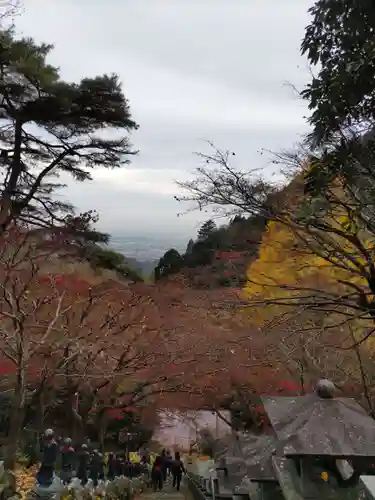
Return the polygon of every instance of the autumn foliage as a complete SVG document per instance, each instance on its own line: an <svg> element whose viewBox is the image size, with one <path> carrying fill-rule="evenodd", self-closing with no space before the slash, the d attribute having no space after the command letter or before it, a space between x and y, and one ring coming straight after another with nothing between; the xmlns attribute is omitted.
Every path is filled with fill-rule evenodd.
<svg viewBox="0 0 375 500"><path fill-rule="evenodd" d="M308 386L309 380L303 380L292 366L292 358L286 363L275 343L275 335L271 328L267 334L247 317L248 298L241 297L239 290L233 288L198 290L189 286L189 282L182 273L155 285L125 282L108 276L99 279L95 272L83 272L69 264L71 256L60 255L52 244L19 235L20 241L12 234L3 249L0 265L5 284L1 289L0 344L1 354L2 386L13 393L11 413L20 417L11 419L9 434L15 436L20 432L27 405L39 403L39 414L53 415L53 426L65 426L71 435L84 435L94 424L101 442L112 432L113 425L125 423L135 415L143 422L156 422L159 410L180 411L206 409L219 412L232 398L243 398L257 425L264 425L259 396L264 394L296 393ZM56 399L63 401L63 415L54 404Z"/></svg>
<svg viewBox="0 0 375 500"><path fill-rule="evenodd" d="M0 364L3 374L1 385L13 394L9 434L16 444L27 406L38 401L38 413L43 415L56 398L63 398L65 411L63 423L73 435L76 431L84 435L87 424L95 420L103 438L110 421L124 419L127 414L136 412L145 416L146 408L153 409L150 414L159 408L217 407L230 392L233 384L251 377L257 377L264 363L262 346L254 341L249 349L249 331L232 320L234 307L240 302L236 290L220 293L190 289L184 281L173 281L153 286L142 283L131 283L108 277L99 279L95 272L82 272L78 265L72 266L73 257L60 251L55 242L15 229L3 237L0 259L0 273L2 277L0 319Z"/></svg>
<svg viewBox="0 0 375 500"><path fill-rule="evenodd" d="M273 364L286 367L295 378L310 383L322 377L332 378L344 392L360 398L371 411L374 388L372 381L374 350L371 334L373 330L371 276L373 254L370 232L365 229L360 208L360 200L352 200L338 179L320 199L310 200L302 195L300 182L291 183L286 190L280 216L268 222L257 256L248 268L244 296L249 302L243 314L263 332L264 342L268 344L273 358Z"/></svg>

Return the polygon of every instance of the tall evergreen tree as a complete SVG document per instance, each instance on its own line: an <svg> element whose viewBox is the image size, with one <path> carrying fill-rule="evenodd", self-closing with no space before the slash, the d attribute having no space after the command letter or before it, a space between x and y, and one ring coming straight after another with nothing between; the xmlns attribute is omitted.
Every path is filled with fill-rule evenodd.
<svg viewBox="0 0 375 500"><path fill-rule="evenodd" d="M190 255L192 253L194 245L194 243L193 239L190 239L187 246L185 253L186 255Z"/></svg>
<svg viewBox="0 0 375 500"><path fill-rule="evenodd" d="M59 69L47 63L47 58L53 47L46 44L39 44L31 39L16 39L12 30L0 32L0 117L2 124L0 131L0 167L2 171L0 190L1 203L0 212L0 233L4 231L15 218L28 224L47 227L74 227L73 206L53 198L54 191L62 185L58 183L59 174L66 173L81 182L92 178L92 170L98 167L119 168L129 163L129 156L135 154L129 142L128 133L137 128L137 124L132 120L128 104L116 75L106 75L84 78L78 83L66 82L60 78Z"/></svg>
<svg viewBox="0 0 375 500"><path fill-rule="evenodd" d="M211 236L213 232L215 232L217 229L216 225L214 221L210 219L211 220L206 221L201 227L198 232L198 239L200 240L204 240Z"/></svg>
<svg viewBox="0 0 375 500"><path fill-rule="evenodd" d="M155 281L163 277L167 277L167 276L177 272L181 269L183 263L183 259L178 251L172 248L172 249L168 250L159 261L154 273Z"/></svg>

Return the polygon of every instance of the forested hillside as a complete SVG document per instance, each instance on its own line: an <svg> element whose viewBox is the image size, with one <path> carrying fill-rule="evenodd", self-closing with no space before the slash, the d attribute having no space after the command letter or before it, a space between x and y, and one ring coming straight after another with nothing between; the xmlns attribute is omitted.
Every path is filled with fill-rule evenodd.
<svg viewBox="0 0 375 500"><path fill-rule="evenodd" d="M238 216L233 218L228 225L217 226L213 220L206 221L199 230L196 239L188 242L185 253L181 255L176 249L170 249L159 261L154 272L155 282L176 274L181 273L192 287L198 289L210 289L228 287L240 289L244 285L246 278L246 270L249 264L256 256L263 232L266 226L266 219L260 216L244 217Z"/></svg>

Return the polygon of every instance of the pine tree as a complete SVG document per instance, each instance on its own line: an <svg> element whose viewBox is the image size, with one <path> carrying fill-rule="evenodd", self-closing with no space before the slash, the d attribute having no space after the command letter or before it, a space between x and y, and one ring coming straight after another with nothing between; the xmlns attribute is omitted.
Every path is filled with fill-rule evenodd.
<svg viewBox="0 0 375 500"><path fill-rule="evenodd" d="M200 240L204 240L211 236L213 232L215 232L217 229L216 225L214 221L210 219L211 220L206 221L201 227L198 232L198 239Z"/></svg>
<svg viewBox="0 0 375 500"><path fill-rule="evenodd" d="M61 185L56 181L61 173L67 173L79 181L91 180L91 171L97 167L119 168L129 163L129 155L136 154L129 142L128 133L138 127L131 117L128 102L124 95L117 75L106 75L84 78L79 83L70 83L61 79L57 68L47 63L47 57L53 47L45 44L39 44L31 39L16 39L12 30L0 32L0 95L1 99L0 118L3 122L0 131L0 166L3 172L0 188L1 205L0 212L0 233L7 229L10 223L16 219L32 225L48 227L65 227L75 220L73 208L70 204L53 199L53 193ZM102 133L112 131L112 138Z"/></svg>
<svg viewBox="0 0 375 500"><path fill-rule="evenodd" d="M154 272L155 280L156 281L161 278L177 272L181 269L183 263L183 259L178 251L172 248L166 252L160 260Z"/></svg>
<svg viewBox="0 0 375 500"><path fill-rule="evenodd" d="M193 239L190 239L187 246L185 253L186 255L190 255L192 253L194 245L194 243Z"/></svg>

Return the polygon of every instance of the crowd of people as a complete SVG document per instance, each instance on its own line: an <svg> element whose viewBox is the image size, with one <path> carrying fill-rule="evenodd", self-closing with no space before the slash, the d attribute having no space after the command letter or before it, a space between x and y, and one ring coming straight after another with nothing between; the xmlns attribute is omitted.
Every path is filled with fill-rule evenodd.
<svg viewBox="0 0 375 500"><path fill-rule="evenodd" d="M96 487L99 480L111 480L118 476L136 477L142 474L147 474L150 486L155 490L161 490L168 476L172 476L172 485L179 491L182 477L186 471L180 455L177 451L174 457L165 449L152 461L149 452L144 449L139 451L140 459L138 463L131 460L127 452L108 453L104 456L99 450L90 448L86 443L74 447L71 438L55 439L53 429L47 429L44 434L41 445L43 456L41 465L37 475L38 484L47 486L52 483L55 471L58 468L61 480L67 485L73 477L77 477L84 486L90 478Z"/></svg>
<svg viewBox="0 0 375 500"><path fill-rule="evenodd" d="M169 451L164 449L161 454L156 457L153 464L151 472L151 482L154 490L162 490L164 483L169 475L172 475L173 481L173 487L176 487L177 491L180 489L181 480L183 474L187 473L179 452L175 452L175 457L173 458Z"/></svg>
<svg viewBox="0 0 375 500"><path fill-rule="evenodd" d="M54 438L53 430L49 429L45 432L41 445L43 456L41 466L37 474L37 480L39 484L46 485L52 482L54 474L57 468L60 477L65 484L69 483L73 476L81 480L83 486L91 479L96 486L99 480L107 479L111 480L118 476L136 477L144 472L140 463L135 463L131 461L125 452L111 453L105 456L98 449L92 449L86 444L82 444L74 447L71 438L66 438L62 440Z"/></svg>

